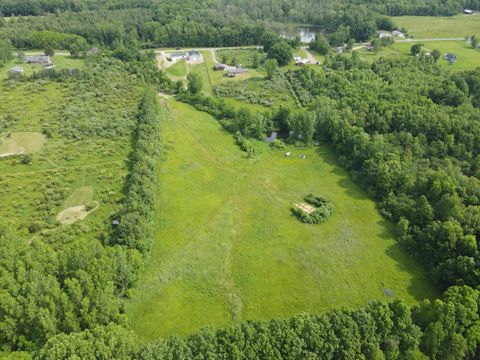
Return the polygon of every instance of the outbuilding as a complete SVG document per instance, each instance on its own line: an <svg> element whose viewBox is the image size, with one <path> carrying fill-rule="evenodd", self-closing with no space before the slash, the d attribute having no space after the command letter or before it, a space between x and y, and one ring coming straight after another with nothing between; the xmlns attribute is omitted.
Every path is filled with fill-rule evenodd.
<svg viewBox="0 0 480 360"><path fill-rule="evenodd" d="M465 9L464 8L463 13L467 15L472 15L474 14L474 10L470 9Z"/></svg>
<svg viewBox="0 0 480 360"><path fill-rule="evenodd" d="M9 70L9 73L12 74L21 74L25 71L24 70L21 66L15 66Z"/></svg>
<svg viewBox="0 0 480 360"><path fill-rule="evenodd" d="M232 78L237 76L248 72L248 69L242 68L234 68L236 69L229 70L226 75L228 77Z"/></svg>
<svg viewBox="0 0 480 360"><path fill-rule="evenodd" d="M455 54L451 53L448 53L444 55L444 59L448 61L450 64L454 64L457 60L457 56Z"/></svg>
<svg viewBox="0 0 480 360"><path fill-rule="evenodd" d="M214 69L215 70L220 71L224 71L226 68L225 64L217 63L215 63L213 67Z"/></svg>
<svg viewBox="0 0 480 360"><path fill-rule="evenodd" d="M28 56L25 58L27 63L32 64L40 64L44 65L51 64L52 62L51 58L47 55L30 55L32 56Z"/></svg>

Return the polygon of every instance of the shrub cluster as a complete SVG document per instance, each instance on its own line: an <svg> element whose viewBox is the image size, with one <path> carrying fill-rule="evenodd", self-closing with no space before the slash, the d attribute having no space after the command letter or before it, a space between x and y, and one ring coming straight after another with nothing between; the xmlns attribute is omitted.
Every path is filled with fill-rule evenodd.
<svg viewBox="0 0 480 360"><path fill-rule="evenodd" d="M309 204L316 208L313 212L309 213L301 209L296 207L292 209L293 213L298 217L301 222L312 224L317 224L324 223L331 215L333 211L333 208L330 202L322 197L310 194L304 197L304 201Z"/></svg>
<svg viewBox="0 0 480 360"><path fill-rule="evenodd" d="M246 152L249 158L255 157L256 155L255 150L250 141L238 131L237 131L234 136L236 143L242 150Z"/></svg>

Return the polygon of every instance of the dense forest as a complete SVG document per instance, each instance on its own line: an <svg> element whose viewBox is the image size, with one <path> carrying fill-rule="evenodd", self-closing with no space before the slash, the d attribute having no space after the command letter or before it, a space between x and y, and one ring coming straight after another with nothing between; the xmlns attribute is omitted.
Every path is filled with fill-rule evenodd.
<svg viewBox="0 0 480 360"><path fill-rule="evenodd" d="M11 40L15 47L26 49L42 49L46 43L63 48L72 41L76 43L86 41L91 45L104 46L115 48L122 45L149 48L153 47L258 45L267 29L278 29L288 23L306 23L320 26L327 33L335 32L341 27L348 29L348 37L357 41L368 40L382 24L383 15L452 15L462 10L467 5L475 9L479 7L478 1L466 4L459 1L419 2L408 1L387 3L381 2L347 2L328 1L320 2L307 0L293 3L286 1L255 1L254 7L251 0L209 2L186 0L171 2L160 2L152 0L135 2L125 1L37 1L22 2L3 0L0 3L0 12L7 16L17 15L17 17L0 18L0 35ZM40 16L18 17L20 15L44 15Z"/></svg>

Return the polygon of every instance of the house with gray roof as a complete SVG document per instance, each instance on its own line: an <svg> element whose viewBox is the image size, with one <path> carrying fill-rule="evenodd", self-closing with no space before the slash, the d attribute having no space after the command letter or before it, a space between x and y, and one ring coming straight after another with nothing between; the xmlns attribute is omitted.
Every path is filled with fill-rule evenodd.
<svg viewBox="0 0 480 360"><path fill-rule="evenodd" d="M26 62L30 64L40 64L44 65L51 64L52 62L51 58L47 55L31 55L25 57Z"/></svg>

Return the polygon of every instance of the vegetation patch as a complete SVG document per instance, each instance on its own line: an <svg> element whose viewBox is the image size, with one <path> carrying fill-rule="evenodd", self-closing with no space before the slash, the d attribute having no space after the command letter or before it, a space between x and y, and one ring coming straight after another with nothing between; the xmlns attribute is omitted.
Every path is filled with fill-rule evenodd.
<svg viewBox="0 0 480 360"><path fill-rule="evenodd" d="M4 157L12 155L29 154L35 153L42 149L44 145L46 136L41 133L37 132L18 132L7 135L2 136L0 139L0 157Z"/></svg>
<svg viewBox="0 0 480 360"><path fill-rule="evenodd" d="M62 224L72 224L76 222L84 219L91 213L97 209L99 205L98 202L92 202L86 205L80 205L69 207L61 211L57 216L57 220Z"/></svg>
<svg viewBox="0 0 480 360"><path fill-rule="evenodd" d="M292 208L293 213L297 216L299 220L305 223L313 224L317 224L324 223L331 216L333 211L333 207L330 202L326 199L322 197L310 194L304 197L304 202L298 203L294 203L294 208Z"/></svg>

